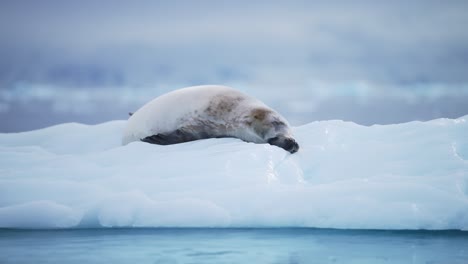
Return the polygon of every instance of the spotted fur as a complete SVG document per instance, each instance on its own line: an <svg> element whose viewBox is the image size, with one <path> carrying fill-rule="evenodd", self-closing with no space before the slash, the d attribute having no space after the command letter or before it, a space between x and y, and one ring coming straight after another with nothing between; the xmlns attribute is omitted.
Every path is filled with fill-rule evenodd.
<svg viewBox="0 0 468 264"><path fill-rule="evenodd" d="M296 152L299 146L292 136L289 126L284 118L276 112L258 100L228 87L220 86L200 86L186 88L169 93L155 99L134 113L129 119L123 140L124 144L137 140L149 143L163 145L176 144L201 139L227 137L235 137L248 142L261 143L267 143L281 147L292 153Z"/></svg>

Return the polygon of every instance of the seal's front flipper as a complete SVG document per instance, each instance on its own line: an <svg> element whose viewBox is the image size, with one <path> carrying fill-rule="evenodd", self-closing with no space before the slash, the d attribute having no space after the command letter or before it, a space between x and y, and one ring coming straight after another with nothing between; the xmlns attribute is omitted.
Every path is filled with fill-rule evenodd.
<svg viewBox="0 0 468 264"><path fill-rule="evenodd" d="M178 129L174 131L169 133L163 134L158 134L146 137L146 138L141 139L141 141L153 144L163 145L167 145L181 143L191 141L198 139L199 138L194 137L194 135L186 132L181 129Z"/></svg>
<svg viewBox="0 0 468 264"><path fill-rule="evenodd" d="M149 136L145 138L141 139L141 141L153 144L163 145L167 145L172 143L168 143L168 141L164 135L162 134L157 134L155 135Z"/></svg>

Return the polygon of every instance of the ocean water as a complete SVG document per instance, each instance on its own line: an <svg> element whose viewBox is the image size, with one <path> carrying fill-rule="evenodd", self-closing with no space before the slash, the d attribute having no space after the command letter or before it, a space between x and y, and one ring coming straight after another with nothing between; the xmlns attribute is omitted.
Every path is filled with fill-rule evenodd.
<svg viewBox="0 0 468 264"><path fill-rule="evenodd" d="M370 263L426 263L456 264L468 263L468 231L419 231L349 230L305 228L147 228L103 229L96 229L29 230L7 229L0 229L0 263L150 263L154 264L199 263L355 263L363 264Z"/></svg>

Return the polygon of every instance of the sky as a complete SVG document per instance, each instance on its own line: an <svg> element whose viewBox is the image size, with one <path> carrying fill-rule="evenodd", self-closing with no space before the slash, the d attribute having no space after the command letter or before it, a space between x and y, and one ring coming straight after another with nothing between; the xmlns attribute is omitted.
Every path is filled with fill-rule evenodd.
<svg viewBox="0 0 468 264"><path fill-rule="evenodd" d="M452 118L468 114L468 30L468 1L159 1L25 1L2 0L0 7L0 132L15 132L36 129L64 122L77 122L94 124L116 119L127 119L128 115L158 95L187 86L207 84L228 85L259 98L285 116L293 126L320 120L340 119L365 125L397 123L445 117Z"/></svg>

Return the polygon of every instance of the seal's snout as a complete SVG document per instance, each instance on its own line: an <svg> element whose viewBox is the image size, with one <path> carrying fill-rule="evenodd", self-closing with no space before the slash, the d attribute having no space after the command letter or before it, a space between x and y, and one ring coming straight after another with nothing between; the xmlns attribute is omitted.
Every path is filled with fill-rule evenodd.
<svg viewBox="0 0 468 264"><path fill-rule="evenodd" d="M279 136L280 137L275 137L268 140L268 143L282 148L291 153L294 153L298 151L299 150L299 146L297 142L292 138L288 138Z"/></svg>
<svg viewBox="0 0 468 264"><path fill-rule="evenodd" d="M294 153L298 151L299 150L299 146L297 142L293 139L291 138L287 138L286 140L285 138L285 143L283 148L291 153Z"/></svg>

